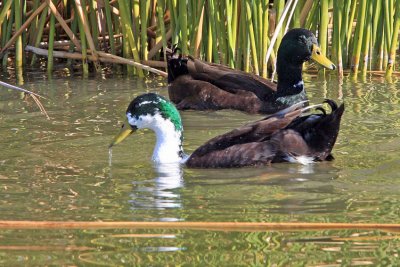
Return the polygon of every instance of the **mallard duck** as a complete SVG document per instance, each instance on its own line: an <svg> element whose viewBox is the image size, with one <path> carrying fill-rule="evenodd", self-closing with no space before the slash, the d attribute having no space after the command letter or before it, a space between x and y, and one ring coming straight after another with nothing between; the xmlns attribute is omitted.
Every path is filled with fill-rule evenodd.
<svg viewBox="0 0 400 267"><path fill-rule="evenodd" d="M168 57L168 86L169 98L176 104L178 109L212 110L227 109L234 109L254 114L258 113L271 114L296 103L307 99L302 78L302 66L304 62L312 59L328 69L335 70L335 65L321 53L316 37L311 31L304 29L291 29L283 38L278 50L276 66L277 66L278 80L277 84L259 76L230 68L222 65L209 63L190 57L183 57L177 54L178 49L174 49Z"/></svg>
<svg viewBox="0 0 400 267"><path fill-rule="evenodd" d="M321 106L317 104L318 113L304 116L304 112L316 106L303 107L302 101L265 118L245 125L210 140L198 148L189 157L184 153L182 144L183 140L183 128L180 115L174 104L163 97L153 93L149 93L137 97L130 103L126 112L126 120L120 132L110 144L110 148L119 143L132 133L139 129L148 128L154 131L156 135L156 143L152 158L156 164L171 163L183 163L188 167L205 168L226 168L268 164L278 162L297 162L305 164L313 162L333 159L331 152L336 140L339 130L341 117L344 110L343 103L339 108L333 100L325 100L332 110L329 114Z"/></svg>

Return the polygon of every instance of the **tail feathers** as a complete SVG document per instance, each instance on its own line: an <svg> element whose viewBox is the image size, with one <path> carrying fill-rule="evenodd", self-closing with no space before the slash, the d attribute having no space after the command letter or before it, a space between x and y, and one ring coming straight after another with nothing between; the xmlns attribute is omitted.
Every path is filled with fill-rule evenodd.
<svg viewBox="0 0 400 267"><path fill-rule="evenodd" d="M334 101L330 100L324 101L330 106L332 110L330 114L322 115L315 125L312 132L309 132L309 140L311 140L311 146L318 150L331 151L336 141L338 134L339 134L341 118L344 112L344 104L341 104L338 108L338 106Z"/></svg>

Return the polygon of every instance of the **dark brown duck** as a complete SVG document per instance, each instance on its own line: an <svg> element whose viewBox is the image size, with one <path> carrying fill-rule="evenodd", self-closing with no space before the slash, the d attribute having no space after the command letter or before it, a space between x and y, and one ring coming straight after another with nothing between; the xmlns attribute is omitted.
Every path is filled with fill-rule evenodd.
<svg viewBox="0 0 400 267"><path fill-rule="evenodd" d="M185 155L182 145L183 139L183 129L181 119L178 111L170 101L156 94L150 93L135 98L130 104L126 112L126 120L120 132L115 138L110 146L116 145L132 133L138 129L148 128L154 131L157 139L152 158L156 164L173 163L181 163L193 168L225 168L262 165L280 162L298 162L304 164L333 159L331 152L339 132L341 118L344 111L344 105L337 106L333 100L325 100L331 110L330 114L318 104L316 109L316 113L305 115L306 111L315 107L304 107L302 102L298 103L265 118L238 128L210 140L198 148L189 156Z"/></svg>
<svg viewBox="0 0 400 267"><path fill-rule="evenodd" d="M335 65L321 53L317 40L313 33L305 29L292 29L282 38L277 57L277 68L278 80L277 84L258 76L217 64L209 63L190 57L186 57L177 54L176 48L168 59L168 90L170 99L175 103L178 109L210 110L233 109L255 114L257 113L270 114L307 99L302 78L302 66L304 62L312 59L328 69L335 69Z"/></svg>

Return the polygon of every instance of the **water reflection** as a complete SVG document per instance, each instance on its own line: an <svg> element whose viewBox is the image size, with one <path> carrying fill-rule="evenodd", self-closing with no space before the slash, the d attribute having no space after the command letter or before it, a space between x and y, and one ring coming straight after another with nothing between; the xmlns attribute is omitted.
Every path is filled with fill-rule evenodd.
<svg viewBox="0 0 400 267"><path fill-rule="evenodd" d="M182 209L182 200L180 190L184 185L182 174L182 166L179 164L154 164L154 173L155 177L153 179L144 181L133 181L134 189L130 196L130 202L132 210L149 209L155 209L160 211L158 214L162 216L157 220L164 221L177 221L181 219L178 217L165 216L164 210L177 209Z"/></svg>

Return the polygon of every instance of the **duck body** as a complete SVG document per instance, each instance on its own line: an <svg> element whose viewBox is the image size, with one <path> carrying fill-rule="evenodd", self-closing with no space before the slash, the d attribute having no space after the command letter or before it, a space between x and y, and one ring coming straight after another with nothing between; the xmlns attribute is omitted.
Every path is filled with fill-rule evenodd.
<svg viewBox="0 0 400 267"><path fill-rule="evenodd" d="M278 82L274 83L259 76L230 68L219 64L209 63L190 57L185 57L176 54L176 50L168 57L168 90L170 99L176 104L178 109L212 110L227 109L234 109L253 114L257 113L270 114L307 99L302 78L302 64L312 58L327 68L334 69L334 64L321 54L316 38L310 31L303 29L293 29L284 36L278 51L277 64Z"/></svg>
<svg viewBox="0 0 400 267"><path fill-rule="evenodd" d="M116 145L136 130L142 128L150 128L156 133L157 143L154 150L153 159L154 163L168 163L179 162L191 168L226 168L263 165L281 162L296 162L304 164L333 159L331 152L339 132L341 118L344 111L344 104L339 107L331 99L326 101L332 110L329 114L322 107L318 107L319 113L304 116L304 113L313 107L304 107L302 102L298 103L265 118L245 125L222 135L213 138L198 148L189 157L184 153L182 148L183 130L178 112L172 103L157 94L145 94L134 99L127 109L127 121L110 146Z"/></svg>

